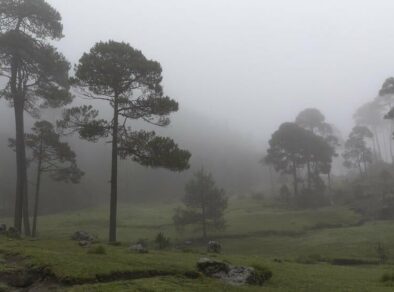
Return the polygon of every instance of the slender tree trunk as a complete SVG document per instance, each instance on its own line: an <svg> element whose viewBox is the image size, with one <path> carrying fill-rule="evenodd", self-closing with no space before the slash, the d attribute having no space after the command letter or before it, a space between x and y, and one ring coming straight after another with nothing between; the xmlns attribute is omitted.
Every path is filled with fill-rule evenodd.
<svg viewBox="0 0 394 292"><path fill-rule="evenodd" d="M379 161L378 156L376 145L376 141L374 137L372 139L372 145L374 158L375 162Z"/></svg>
<svg viewBox="0 0 394 292"><path fill-rule="evenodd" d="M363 176L363 171L362 170L360 161L358 161L358 166L360 174L360 176Z"/></svg>
<svg viewBox="0 0 394 292"><path fill-rule="evenodd" d="M26 235L30 235L30 228L28 212L28 203L27 172L24 130L24 102L23 87L21 79L20 62L17 51L16 51L11 60L11 68L10 89L12 98L14 103L15 119L15 125L16 133L15 137L16 147L16 164L17 172L15 201L14 222L14 226L21 234L22 228L22 221L24 222L25 232ZM20 17L14 32L19 32L22 21Z"/></svg>
<svg viewBox="0 0 394 292"><path fill-rule="evenodd" d="M294 191L294 195L297 196L298 194L298 183L297 172L296 163L297 162L293 161L293 179Z"/></svg>
<svg viewBox="0 0 394 292"><path fill-rule="evenodd" d="M270 178L271 189L271 193L273 196L276 195L275 186L272 170L272 166L270 165L268 165L268 167Z"/></svg>
<svg viewBox="0 0 394 292"><path fill-rule="evenodd" d="M389 138L389 146L391 162L393 165L394 161L393 146L392 139L393 141L393 122L394 121L390 120Z"/></svg>
<svg viewBox="0 0 394 292"><path fill-rule="evenodd" d="M28 194L28 185L27 170L27 166L25 162L25 166L23 169L24 173L23 177L24 179L24 183L23 202L23 216L24 232L26 236L31 236L31 232L29 214Z"/></svg>
<svg viewBox="0 0 394 292"><path fill-rule="evenodd" d="M118 96L119 95L115 94L114 101L114 113L112 135L112 150L111 183L110 206L110 212L109 235L109 242L116 242L117 238L116 239L117 219L117 183L118 161L118 126L119 122L118 118Z"/></svg>
<svg viewBox="0 0 394 292"><path fill-rule="evenodd" d="M309 159L308 157L307 164L307 175L308 189L311 189L311 168Z"/></svg>
<svg viewBox="0 0 394 292"><path fill-rule="evenodd" d="M378 132L375 126L373 129L374 135L376 142L376 143L378 150L380 160L382 160L383 159L382 154L382 152L380 144L378 134Z"/></svg>
<svg viewBox="0 0 394 292"><path fill-rule="evenodd" d="M17 82L18 62L16 57L13 57L11 64L11 73L10 84L11 94L14 102L15 122L16 135L15 136L16 146L16 164L17 168L16 181L15 206L14 217L14 226L20 233L22 230L22 218L23 206L22 202L23 198L23 171L22 173L23 163L22 158L24 134L23 117L23 102L20 97L18 93L17 86Z"/></svg>
<svg viewBox="0 0 394 292"><path fill-rule="evenodd" d="M382 137L383 145L384 153L384 157L385 159L387 154L390 155L387 152L388 149L386 141L385 132L383 127L382 132ZM384 158L383 161L385 160Z"/></svg>
<svg viewBox="0 0 394 292"><path fill-rule="evenodd" d="M37 220L38 214L39 198L40 190L41 176L42 156L42 137L41 137L39 149L39 157L37 169L36 186L35 195L34 210L33 219L32 236L36 238L37 232Z"/></svg>
<svg viewBox="0 0 394 292"><path fill-rule="evenodd" d="M367 163L365 158L363 154L363 163L365 175L367 177L368 176L367 169Z"/></svg>
<svg viewBox="0 0 394 292"><path fill-rule="evenodd" d="M23 108L22 113L18 105L15 103L15 111L16 133L16 145L15 143L16 149L16 162L17 173L16 184L15 205L14 222L14 226L20 233L22 230L22 226L23 198L24 187L23 170L23 163L22 159L23 153L23 141L22 143L23 137Z"/></svg>
<svg viewBox="0 0 394 292"><path fill-rule="evenodd" d="M202 222L203 238L204 242L208 241L207 240L207 236L206 219L206 209L205 202L203 197L205 196L203 194L201 195L203 199L202 210Z"/></svg>
<svg viewBox="0 0 394 292"><path fill-rule="evenodd" d="M16 131L16 149L17 171L17 181L16 192L15 209L14 222L14 226L20 233L22 230L22 220L23 222L25 235L30 236L29 212L28 211L28 191L27 178L25 145L24 134L23 106L19 102L14 105L15 109Z"/></svg>

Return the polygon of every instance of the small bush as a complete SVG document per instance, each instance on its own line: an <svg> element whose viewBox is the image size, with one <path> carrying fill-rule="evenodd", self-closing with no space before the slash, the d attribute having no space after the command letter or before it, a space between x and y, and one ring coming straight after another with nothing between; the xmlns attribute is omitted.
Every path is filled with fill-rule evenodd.
<svg viewBox="0 0 394 292"><path fill-rule="evenodd" d="M375 247L375 250L379 259L381 264L386 263L389 257L389 252L387 248L380 242L378 242Z"/></svg>
<svg viewBox="0 0 394 292"><path fill-rule="evenodd" d="M386 273L382 275L381 280L383 282L394 282L394 272L392 273Z"/></svg>
<svg viewBox="0 0 394 292"><path fill-rule="evenodd" d="M5 292L10 291L10 287L9 287L2 283L0 283L0 292Z"/></svg>
<svg viewBox="0 0 394 292"><path fill-rule="evenodd" d="M16 228L12 227L10 227L7 232L6 235L8 237L12 239L21 239L21 237L20 233Z"/></svg>
<svg viewBox="0 0 394 292"><path fill-rule="evenodd" d="M159 233L158 233L155 239L155 243L158 249L161 250L168 248L170 245L170 239L167 237L161 232Z"/></svg>
<svg viewBox="0 0 394 292"><path fill-rule="evenodd" d="M357 265L375 265L379 263L377 261L373 261L360 259L351 259L341 258L331 259L331 264L336 265L350 266Z"/></svg>
<svg viewBox="0 0 394 292"><path fill-rule="evenodd" d="M102 255L106 254L106 250L104 246L100 245L96 246L95 246L89 249L88 252L90 254L97 254Z"/></svg>
<svg viewBox="0 0 394 292"><path fill-rule="evenodd" d="M257 274L258 279L257 279L259 284L261 285L267 281L272 278L273 274L272 271L265 267L258 264L251 265L255 270Z"/></svg>

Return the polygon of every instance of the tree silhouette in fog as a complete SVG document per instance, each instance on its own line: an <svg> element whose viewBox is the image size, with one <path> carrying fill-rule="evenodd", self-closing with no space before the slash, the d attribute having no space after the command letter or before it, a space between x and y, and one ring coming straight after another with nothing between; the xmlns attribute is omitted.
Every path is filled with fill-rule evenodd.
<svg viewBox="0 0 394 292"><path fill-rule="evenodd" d="M112 116L109 120L99 118L99 111L88 105L72 108L64 111L63 119L57 123L60 128L78 132L81 138L95 142L101 138L110 137L112 146L110 217L109 238L110 242L116 242L117 195L118 156L123 159L129 158L142 165L150 167L163 167L173 171L182 171L189 167L188 161L191 155L188 151L179 149L177 145L172 139L157 136L154 132L132 129L127 122L131 120L141 120L157 126L164 127L170 123L169 114L178 110L178 103L164 94L161 84L162 78L162 68L158 62L146 59L143 54L126 43L111 41L97 43L90 51L82 56L76 68L75 84L84 96L97 103L106 102L112 109Z"/></svg>
<svg viewBox="0 0 394 292"><path fill-rule="evenodd" d="M62 142L60 140L60 135L56 133L52 124L47 121L37 121L32 129L32 133L25 134L25 142L30 154L28 158L29 165L34 162L37 164L36 169L36 183L33 219L32 236L35 237L37 233L37 220L39 204L42 175L47 174L54 180L69 183L79 183L84 173L78 168L76 160L76 155L71 149L68 143ZM16 148L16 143L14 139L10 139L10 147L14 149Z"/></svg>
<svg viewBox="0 0 394 292"><path fill-rule="evenodd" d="M1 0L0 5L0 75L8 80L0 96L4 96L14 108L15 115L16 133L15 139L17 175L14 221L14 227L21 232L23 219L26 235L30 235L30 227L28 215L26 156L24 137L24 111L37 118L42 107L59 107L70 102L73 98L69 93L68 76L69 64L66 60L48 41L62 39L62 32L61 15L44 0Z"/></svg>
<svg viewBox="0 0 394 292"><path fill-rule="evenodd" d="M296 118L295 123L301 127L310 131L314 134L323 137L328 144L335 150L339 145L339 138L334 134L334 130L333 126L326 122L326 118L318 109L314 108L307 108L300 112ZM312 172L311 165L312 161L308 160L306 161L307 169L307 178L308 188L311 189L312 185L313 178L317 178ZM324 171L328 177L328 182L331 186L331 164L326 164L326 167L330 167ZM336 152L333 156L337 156Z"/></svg>
<svg viewBox="0 0 394 292"><path fill-rule="evenodd" d="M352 130L345 144L345 150L342 155L344 159L344 166L348 168L358 168L361 175L367 175L367 170L368 166L372 161L372 153L371 149L367 146L367 139L373 139L373 134L367 127L363 126L355 126Z"/></svg>
<svg viewBox="0 0 394 292"><path fill-rule="evenodd" d="M205 241L207 240L207 230L211 227L218 229L224 228L225 221L224 223L223 213L227 206L227 198L224 190L217 187L215 182L211 173L207 173L202 169L195 173L193 178L185 185L185 194L183 198L183 202L187 209L178 208L173 218L175 224L178 228L182 229L183 226L193 224L200 224L202 228L202 234Z"/></svg>
<svg viewBox="0 0 394 292"><path fill-rule="evenodd" d="M283 174L287 174L292 175L293 181L294 195L298 196L299 190L300 175L299 173L308 163L312 163L310 171L311 179L317 186L320 181L320 173L326 174L331 168L332 159L335 154L334 150L323 137L318 136L294 123L283 123L273 135L269 143L270 146L265 157L265 162L274 166L275 170Z"/></svg>

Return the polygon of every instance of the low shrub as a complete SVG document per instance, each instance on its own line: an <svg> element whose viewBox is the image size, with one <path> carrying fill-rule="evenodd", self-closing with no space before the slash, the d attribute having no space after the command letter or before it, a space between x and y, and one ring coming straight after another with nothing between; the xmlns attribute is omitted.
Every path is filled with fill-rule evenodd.
<svg viewBox="0 0 394 292"><path fill-rule="evenodd" d="M2 283L0 283L0 292L5 292L10 291L10 287L9 287Z"/></svg>
<svg viewBox="0 0 394 292"><path fill-rule="evenodd" d="M155 243L158 249L161 250L168 248L170 245L170 239L167 237L161 232L159 233L158 233L155 239Z"/></svg>
<svg viewBox="0 0 394 292"><path fill-rule="evenodd" d="M104 246L100 245L96 246L94 246L89 249L88 252L90 254L97 254L102 255L106 254L106 250Z"/></svg>
<svg viewBox="0 0 394 292"><path fill-rule="evenodd" d="M382 264L386 263L389 258L389 251L386 247L385 245L384 245L380 242L378 242L375 247L375 250L378 258Z"/></svg>
<svg viewBox="0 0 394 292"><path fill-rule="evenodd" d="M270 270L266 267L262 266L258 264L251 265L255 270L257 274L259 284L261 285L272 278L273 274L271 270Z"/></svg>
<svg viewBox="0 0 394 292"><path fill-rule="evenodd" d="M394 272L392 273L386 273L382 275L381 280L383 282L394 282Z"/></svg>
<svg viewBox="0 0 394 292"><path fill-rule="evenodd" d="M353 265L375 265L379 263L376 261L367 260L359 259L338 258L337 258L331 260L331 264L336 265L352 266Z"/></svg>

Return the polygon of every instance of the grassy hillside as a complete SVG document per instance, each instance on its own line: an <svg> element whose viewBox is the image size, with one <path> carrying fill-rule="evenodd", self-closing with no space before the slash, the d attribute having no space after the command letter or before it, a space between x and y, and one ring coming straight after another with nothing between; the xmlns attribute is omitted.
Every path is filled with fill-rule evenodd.
<svg viewBox="0 0 394 292"><path fill-rule="evenodd" d="M198 233L188 230L181 234L177 233L172 224L171 219L175 205L169 204L121 206L119 217L119 234L120 246L110 246L105 243L107 232L107 208L101 208L40 218L40 240L11 240L0 236L0 252L4 258L0 262L0 271L30 270L48 273L53 282L35 283L35 291L44 291L52 286L59 291L326 291L393 291L394 281L381 282L381 276L394 273L394 256L386 264L380 264L376 248L379 241L388 254L394 254L394 223L389 221L363 223L358 215L347 209L333 207L316 210L290 210L274 208L259 200L244 199L232 201L226 213L227 228L210 236L223 243L223 252L218 258L237 265L257 265L269 268L274 276L263 288L250 286L236 287L195 274L195 265L198 259L206 255L205 247L200 244ZM148 254L134 254L127 250L128 245L140 239L152 241L159 231L172 238L173 248L167 251L156 251L152 249ZM85 230L97 235L107 254L93 254L70 239L71 234L77 230ZM184 249L174 247L187 239L192 239L192 245Z"/></svg>

